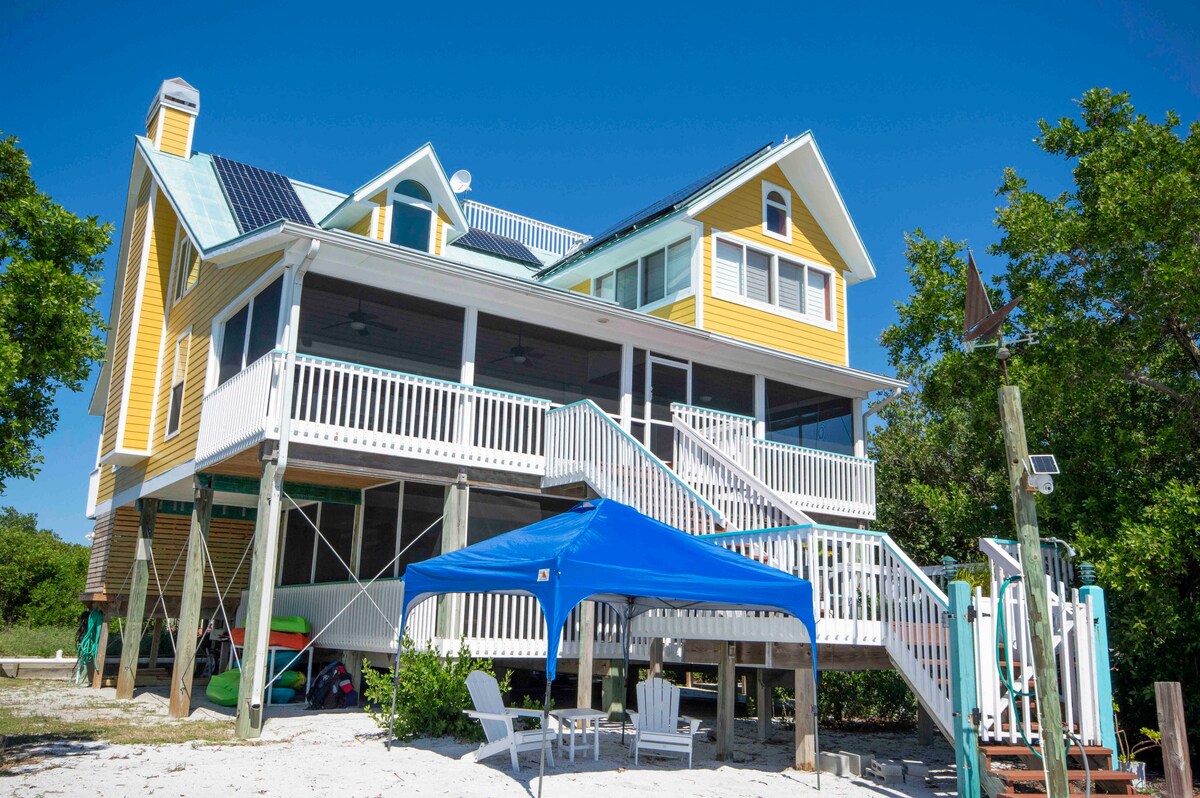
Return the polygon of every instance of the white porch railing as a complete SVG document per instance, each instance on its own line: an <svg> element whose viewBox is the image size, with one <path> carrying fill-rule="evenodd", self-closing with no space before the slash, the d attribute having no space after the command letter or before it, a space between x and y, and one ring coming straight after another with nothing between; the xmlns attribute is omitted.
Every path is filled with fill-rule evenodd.
<svg viewBox="0 0 1200 798"><path fill-rule="evenodd" d="M589 399L550 410L546 415L546 470L543 484L548 487L585 482L601 496L627 504L647 515L682 530L695 534L711 534L726 523L720 512Z"/></svg>
<svg viewBox="0 0 1200 798"><path fill-rule="evenodd" d="M1013 582L1005 592L1002 603L1005 620L1004 635L997 637L1000 606L998 599L999 585L993 581L990 596L983 596L981 587L976 589L974 599L976 611L976 663L978 692L981 714L980 740L1022 744L1021 731L1031 741L1040 740L1035 702L1029 697L1012 692L1001 682L1001 670L1007 671L1002 658L1006 654L1012 667L1012 686L1020 693L1034 692L1034 671L1024 585ZM1057 587L1058 601L1051 602L1050 611L1057 663L1064 724L1086 745L1102 745L1096 663L1095 618L1090 603L1081 599L1078 592L1061 583ZM1045 589L1051 594L1051 576L1045 576Z"/></svg>
<svg viewBox="0 0 1200 798"><path fill-rule="evenodd" d="M1015 541L996 538L981 538L978 543L979 550L988 555L993 571L993 579L1002 573L1006 576L1020 573L1020 553L1019 544ZM1053 543L1043 543L1041 551L1044 571L1051 579L1051 585L1065 584L1070 585L1074 584L1074 568L1070 558L1062 556L1058 546ZM1015 570L1003 566L1018 563Z"/></svg>
<svg viewBox="0 0 1200 798"><path fill-rule="evenodd" d="M470 227L518 240L527 246L562 256L591 238L590 236L467 199L463 204L463 209Z"/></svg>
<svg viewBox="0 0 1200 798"><path fill-rule="evenodd" d="M208 393L204 398L196 451L197 470L202 469L266 439L278 437L277 413L272 411L271 402L278 385L277 378L284 362L283 353L276 351L267 354Z"/></svg>
<svg viewBox="0 0 1200 798"><path fill-rule="evenodd" d="M754 420L748 417L680 404L672 404L673 414L687 423L726 454L802 511L869 519L875 518L875 463L871 460L754 438Z"/></svg>

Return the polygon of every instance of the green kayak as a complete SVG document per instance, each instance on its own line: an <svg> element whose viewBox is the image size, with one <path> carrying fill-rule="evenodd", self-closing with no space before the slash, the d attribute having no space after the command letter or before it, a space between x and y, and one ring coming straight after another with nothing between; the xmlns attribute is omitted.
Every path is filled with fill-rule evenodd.
<svg viewBox="0 0 1200 798"><path fill-rule="evenodd" d="M271 631L282 632L298 633L307 635L311 633L311 625L306 618L299 616L273 616L271 620Z"/></svg>
<svg viewBox="0 0 1200 798"><path fill-rule="evenodd" d="M206 689L207 698L219 706L236 706L239 689L240 677L240 670L232 669L212 677Z"/></svg>

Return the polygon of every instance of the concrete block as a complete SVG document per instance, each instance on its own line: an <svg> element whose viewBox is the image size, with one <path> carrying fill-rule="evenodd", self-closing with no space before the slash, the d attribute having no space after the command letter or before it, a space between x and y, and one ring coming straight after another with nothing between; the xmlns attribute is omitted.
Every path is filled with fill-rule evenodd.
<svg viewBox="0 0 1200 798"><path fill-rule="evenodd" d="M928 766L921 762L913 760L902 760L902 764L904 768L905 778L906 782L921 782L928 776Z"/></svg>
<svg viewBox="0 0 1200 798"><path fill-rule="evenodd" d="M821 771L830 773L837 776L844 776L849 774L849 760L845 755L822 751L819 755L819 767Z"/></svg>
<svg viewBox="0 0 1200 798"><path fill-rule="evenodd" d="M871 777L885 786L889 786L901 784L904 779L904 768L902 763L891 761L884 761L876 760L868 771Z"/></svg>
<svg viewBox="0 0 1200 798"><path fill-rule="evenodd" d="M863 777L867 776L870 768L873 762L873 755L869 754L860 754L842 750L839 754L847 758L848 763L849 773L854 776Z"/></svg>

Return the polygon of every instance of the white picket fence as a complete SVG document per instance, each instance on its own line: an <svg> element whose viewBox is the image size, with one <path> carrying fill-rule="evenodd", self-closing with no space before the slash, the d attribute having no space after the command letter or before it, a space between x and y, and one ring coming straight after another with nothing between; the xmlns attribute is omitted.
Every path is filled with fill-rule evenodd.
<svg viewBox="0 0 1200 798"><path fill-rule="evenodd" d="M682 530L695 534L710 534L726 524L721 513L644 446L588 399L550 410L546 415L546 453L544 485L548 487L585 482L601 496L627 504L647 515Z"/></svg>
<svg viewBox="0 0 1200 798"><path fill-rule="evenodd" d="M754 436L754 418L680 404L672 404L673 415L684 422L794 506L806 512L817 512L869 519L875 518L875 463L870 460L760 439Z"/></svg>
<svg viewBox="0 0 1200 798"><path fill-rule="evenodd" d="M980 740L1020 745L1023 737L1036 744L1040 739L1035 700L1021 693L1034 692L1032 645L1024 586L1019 582L1010 583L1002 602L1005 621L1004 635L997 636L1001 603L998 599L999 585L993 580L989 596L984 596L981 588L975 589L976 627L976 663L978 694L981 713ZM1051 576L1045 574L1044 583L1050 602L1050 609L1064 724L1086 745L1102 745L1096 663L1095 619L1090 602L1081 600L1078 592L1060 582L1054 590ZM1012 667L1011 682L1016 692L1010 692L1001 679L1002 669L1008 679L1006 657Z"/></svg>
<svg viewBox="0 0 1200 798"><path fill-rule="evenodd" d="M589 240L590 236L467 199L463 204L463 208L469 227L514 239L530 247L562 256Z"/></svg>

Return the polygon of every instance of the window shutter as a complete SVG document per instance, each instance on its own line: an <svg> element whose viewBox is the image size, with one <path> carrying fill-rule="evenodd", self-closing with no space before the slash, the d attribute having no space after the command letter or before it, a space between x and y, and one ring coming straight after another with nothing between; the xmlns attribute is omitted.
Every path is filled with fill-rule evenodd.
<svg viewBox="0 0 1200 798"><path fill-rule="evenodd" d="M830 305L829 277L826 273L808 269L806 305L808 314L819 318L828 320L831 318Z"/></svg>
<svg viewBox="0 0 1200 798"><path fill-rule="evenodd" d="M771 302L770 283L771 259L769 255L753 250L747 250L746 263L746 279L745 294L748 298L767 303Z"/></svg>
<svg viewBox="0 0 1200 798"><path fill-rule="evenodd" d="M742 247L718 240L716 246L716 257L714 261L714 291L737 295L741 293L741 283Z"/></svg>
<svg viewBox="0 0 1200 798"><path fill-rule="evenodd" d="M778 304L782 308L803 314L804 310L802 302L804 297L803 286L803 267L797 264L780 259L778 266Z"/></svg>

